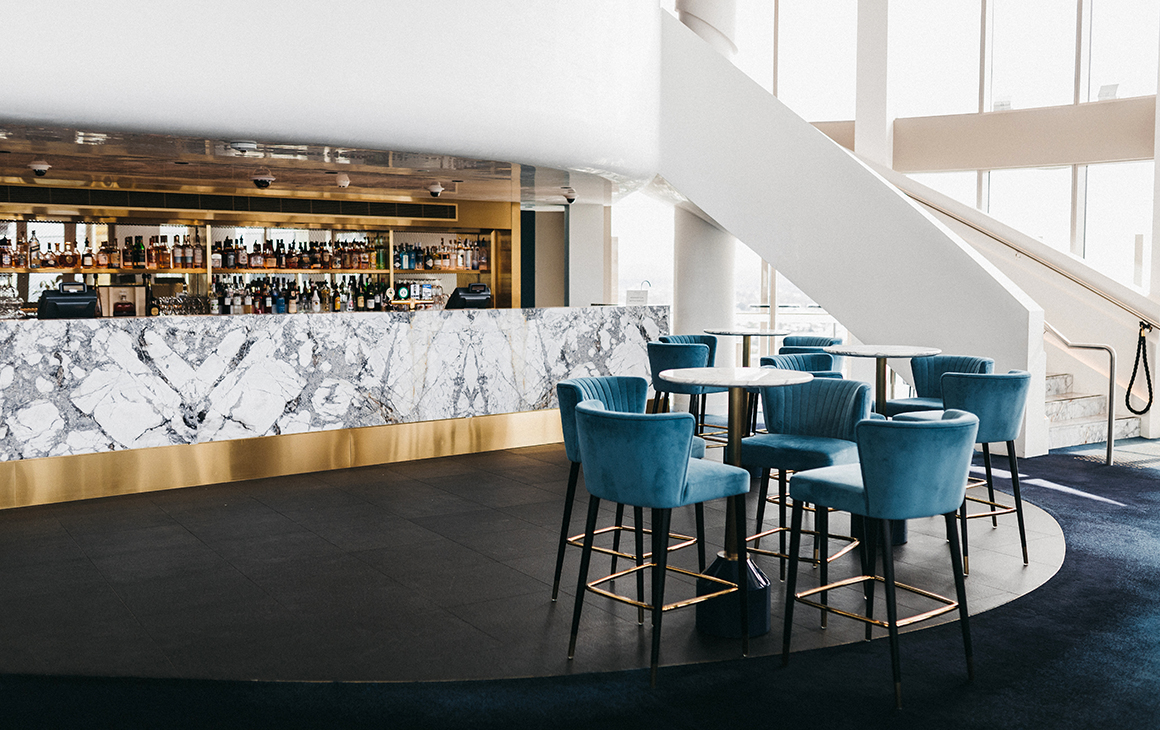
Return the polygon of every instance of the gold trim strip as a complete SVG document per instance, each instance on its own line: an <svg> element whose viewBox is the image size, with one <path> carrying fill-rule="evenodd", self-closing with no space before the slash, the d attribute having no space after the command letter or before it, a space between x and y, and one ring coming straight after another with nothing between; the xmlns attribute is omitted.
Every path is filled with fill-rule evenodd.
<svg viewBox="0 0 1160 730"><path fill-rule="evenodd" d="M0 477L12 487L0 495L0 509L254 479L547 444L563 441L558 409L381 426L56 457L0 462Z"/></svg>

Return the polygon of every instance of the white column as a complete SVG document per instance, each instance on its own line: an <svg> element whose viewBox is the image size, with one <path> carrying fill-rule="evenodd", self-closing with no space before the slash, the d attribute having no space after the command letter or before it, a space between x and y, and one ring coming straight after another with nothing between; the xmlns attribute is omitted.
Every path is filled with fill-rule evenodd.
<svg viewBox="0 0 1160 730"><path fill-rule="evenodd" d="M611 303L605 301L607 267L606 262L610 246L610 209L604 205L574 203L567 208L566 249L567 273L566 304L572 307L586 307L592 304Z"/></svg>
<svg viewBox="0 0 1160 730"><path fill-rule="evenodd" d="M700 334L707 329L729 329L733 327L734 267L736 238L693 213L678 207L675 211L674 226L674 285L675 295L671 327L674 334ZM736 343L733 338L721 338L716 357L716 366L733 366L735 361L734 352Z"/></svg>
<svg viewBox="0 0 1160 730"><path fill-rule="evenodd" d="M888 0L858 0L857 27L857 50L855 140L854 150L859 156L887 167L892 167L892 119L889 113L887 87L888 55Z"/></svg>
<svg viewBox="0 0 1160 730"><path fill-rule="evenodd" d="M680 21L695 32L716 50L727 57L737 53L737 47L735 43L736 7L736 0L677 0L676 7Z"/></svg>

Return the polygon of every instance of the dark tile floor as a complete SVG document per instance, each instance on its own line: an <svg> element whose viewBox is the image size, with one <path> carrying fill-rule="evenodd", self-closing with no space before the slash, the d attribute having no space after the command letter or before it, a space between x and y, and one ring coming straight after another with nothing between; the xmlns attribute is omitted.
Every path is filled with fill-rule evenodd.
<svg viewBox="0 0 1160 730"><path fill-rule="evenodd" d="M562 446L555 445L1 511L0 515L0 673L242 679L355 680L454 679L562 674L646 666L650 632L636 622L636 610L590 594L586 601L576 659L565 659L580 551L569 549L559 603L548 599L568 468ZM972 613L994 607L1042 584L1060 567L1065 547L1055 520L1029 506L1031 566L1021 564L1013 518L1004 519L998 529L972 523L972 576L967 580ZM912 521L910 542L897 550L898 579L953 596L941 519ZM701 662L737 656L739 643L696 633L692 609L666 614L661 663ZM794 650L860 640L863 625L836 617L821 631L816 612L802 608L795 617ZM773 581L773 632L752 642L752 654L780 651L781 590L774 559L758 558ZM723 529L723 505L707 505L708 539L719 550ZM692 534L692 510L674 513L674 530ZM690 580L670 580L669 598L693 595ZM834 562L830 577L853 573L853 556ZM674 553L673 563L695 569L695 549ZM587 497L581 489L572 528L580 531ZM860 593L833 596L832 603L856 606ZM803 564L803 587L816 580L816 571ZM925 609L929 604L902 595L903 605ZM848 523L836 515L832 530L843 531ZM594 570L606 568L608 559L594 560Z"/></svg>

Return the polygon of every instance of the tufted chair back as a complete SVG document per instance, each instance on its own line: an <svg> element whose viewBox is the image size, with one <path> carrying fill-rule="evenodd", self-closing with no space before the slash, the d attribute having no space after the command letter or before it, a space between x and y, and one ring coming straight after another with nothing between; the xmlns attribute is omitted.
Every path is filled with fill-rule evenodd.
<svg viewBox="0 0 1160 730"><path fill-rule="evenodd" d="M717 337L710 335L666 335L659 338L660 343L675 344L701 344L706 345L709 349L709 353L707 367L711 367L715 366L715 356L717 345Z"/></svg>
<svg viewBox="0 0 1160 730"><path fill-rule="evenodd" d="M994 363L992 359L983 357L948 355L937 355L930 357L912 358L911 363L915 390L918 397L927 398L942 398L941 377L946 373L989 373L993 371Z"/></svg>
<svg viewBox="0 0 1160 730"><path fill-rule="evenodd" d="M610 376L606 377L585 377L559 381L557 389L566 454L569 460L576 463L581 462L581 453L576 430L575 409L580 402L587 400L599 400L608 410L638 413L644 413L647 400L648 383L644 378L629 376Z"/></svg>
<svg viewBox="0 0 1160 730"><path fill-rule="evenodd" d="M804 384L763 388L762 395L766 429L770 433L840 439L850 441L855 441L855 428L859 420L870 418L871 397L869 384L858 381L823 378L816 378Z"/></svg>

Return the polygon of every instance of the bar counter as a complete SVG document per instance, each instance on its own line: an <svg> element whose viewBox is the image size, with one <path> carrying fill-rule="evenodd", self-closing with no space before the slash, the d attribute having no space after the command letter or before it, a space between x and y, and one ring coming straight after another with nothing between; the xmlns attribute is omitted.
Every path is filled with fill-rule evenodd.
<svg viewBox="0 0 1160 730"><path fill-rule="evenodd" d="M0 463L150 449L316 434L321 437L332 431L534 412L555 408L555 382L580 375L649 375L646 343L668 332L668 306L175 317L0 322ZM142 477L109 493L222 481L220 469L205 469L150 488ZM285 473L351 465L340 443L330 439L324 460L273 469ZM43 494L2 500L1 507L77 497L45 494L45 486L23 485ZM482 448L432 448L430 456ZM251 467L229 471L243 478L262 472ZM303 462L296 449L280 449L289 461ZM363 463L382 463L393 459L363 454ZM244 453L230 450L234 462L244 462ZM519 421L503 422L505 429L519 428Z"/></svg>

